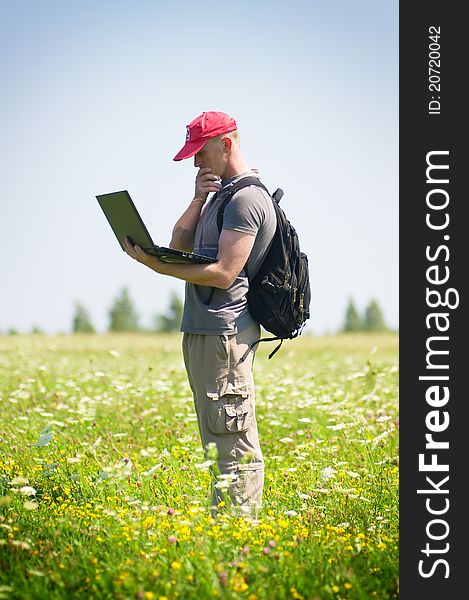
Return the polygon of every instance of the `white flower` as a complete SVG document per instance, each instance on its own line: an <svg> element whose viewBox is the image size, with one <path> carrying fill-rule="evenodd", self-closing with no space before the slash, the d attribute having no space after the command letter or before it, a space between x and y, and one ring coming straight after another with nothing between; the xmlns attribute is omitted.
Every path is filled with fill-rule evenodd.
<svg viewBox="0 0 469 600"><path fill-rule="evenodd" d="M29 496L34 495L38 492L33 487L29 486L24 486L18 490L22 495L26 495Z"/></svg>
<svg viewBox="0 0 469 600"><path fill-rule="evenodd" d="M377 423L380 423L385 422L391 419L392 419L392 417L387 415L385 415L378 417L376 420Z"/></svg>
<svg viewBox="0 0 469 600"><path fill-rule="evenodd" d="M10 540L10 544L13 546L26 550L30 550L31 549L31 545L27 542L22 540Z"/></svg>
<svg viewBox="0 0 469 600"><path fill-rule="evenodd" d="M157 469L161 468L162 464L160 463L152 467L147 471L143 471L142 474L142 475L147 476L149 476L153 474Z"/></svg>
<svg viewBox="0 0 469 600"><path fill-rule="evenodd" d="M388 430L386 430L372 440L372 444L374 448L375 447L381 443L390 433L390 431Z"/></svg>
<svg viewBox="0 0 469 600"><path fill-rule="evenodd" d="M346 428L348 426L344 423L340 423L340 424L329 426L326 427L329 429L336 431Z"/></svg>
<svg viewBox="0 0 469 600"><path fill-rule="evenodd" d="M320 477L323 481L327 481L336 477L335 476L336 471L331 467L325 467L321 472Z"/></svg>
<svg viewBox="0 0 469 600"><path fill-rule="evenodd" d="M29 483L29 481L27 478L21 477L16 477L10 481L10 484L13 485L25 485Z"/></svg>
<svg viewBox="0 0 469 600"><path fill-rule="evenodd" d="M208 469L212 464L213 466L214 462L213 460L208 460L203 463L199 464L196 464L195 467L203 470L204 469Z"/></svg>

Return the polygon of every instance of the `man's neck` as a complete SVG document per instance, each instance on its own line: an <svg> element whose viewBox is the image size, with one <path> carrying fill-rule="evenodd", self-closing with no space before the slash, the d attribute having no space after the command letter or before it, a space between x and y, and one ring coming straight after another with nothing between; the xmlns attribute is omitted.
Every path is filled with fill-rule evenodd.
<svg viewBox="0 0 469 600"><path fill-rule="evenodd" d="M250 171L250 167L248 165L244 160L245 159L240 158L240 159L232 161L232 162L227 164L227 168L223 174L223 180L233 177L245 172Z"/></svg>

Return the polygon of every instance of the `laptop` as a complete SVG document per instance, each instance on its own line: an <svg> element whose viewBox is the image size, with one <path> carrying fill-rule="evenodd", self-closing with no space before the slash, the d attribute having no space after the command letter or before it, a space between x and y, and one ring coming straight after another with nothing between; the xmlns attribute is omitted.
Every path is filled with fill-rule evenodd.
<svg viewBox="0 0 469 600"><path fill-rule="evenodd" d="M95 196L96 197L119 243L124 251L124 238L128 236L134 245L139 245L144 251L157 257L164 262L177 263L215 263L217 259L211 257L155 245L127 190L114 192Z"/></svg>

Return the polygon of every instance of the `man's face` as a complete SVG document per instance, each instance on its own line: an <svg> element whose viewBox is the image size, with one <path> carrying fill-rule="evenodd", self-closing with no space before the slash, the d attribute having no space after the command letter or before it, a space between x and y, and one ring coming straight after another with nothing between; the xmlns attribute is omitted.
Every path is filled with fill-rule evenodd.
<svg viewBox="0 0 469 600"><path fill-rule="evenodd" d="M203 147L194 157L194 166L197 168L206 167L210 167L213 174L217 175L222 178L226 168L226 155L223 143L223 137L217 137L208 140Z"/></svg>

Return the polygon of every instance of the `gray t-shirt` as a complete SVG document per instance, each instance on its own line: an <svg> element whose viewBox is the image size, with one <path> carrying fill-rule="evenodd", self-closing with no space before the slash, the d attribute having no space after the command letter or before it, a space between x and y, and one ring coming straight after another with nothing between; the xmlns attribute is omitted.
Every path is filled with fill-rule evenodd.
<svg viewBox="0 0 469 600"><path fill-rule="evenodd" d="M215 288L210 304L205 304L211 295L212 287L186 283L184 310L180 331L199 334L216 335L241 331L255 322L249 312L246 295L250 284L243 268L232 285L227 289ZM255 241L247 262L249 276L253 277L257 272L268 249L276 228L276 214L270 197L259 186L247 186L236 193L224 209L223 228L243 232L255 236ZM216 257L218 253L219 234L217 224L218 210L230 186L247 176L258 176L256 172L250 171L222 181L222 190L205 203L195 231L194 252L200 254Z"/></svg>

